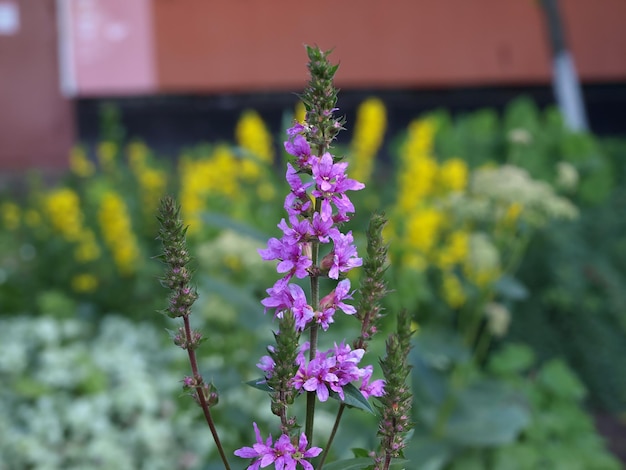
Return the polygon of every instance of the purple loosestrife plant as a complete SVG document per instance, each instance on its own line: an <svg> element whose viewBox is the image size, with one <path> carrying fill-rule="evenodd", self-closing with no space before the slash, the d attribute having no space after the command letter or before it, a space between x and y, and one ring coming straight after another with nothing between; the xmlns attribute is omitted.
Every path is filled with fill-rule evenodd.
<svg viewBox="0 0 626 470"><path fill-rule="evenodd" d="M382 230L386 222L383 215L373 215L367 234L368 252L365 262L359 257L352 233L343 229L356 210L348 193L363 189L365 185L347 176L348 164L331 153L331 144L345 122L335 117L337 92L332 82L338 66L329 64L328 53L308 46L310 80L301 97L307 111L305 122L296 124L287 131L286 151L294 158L286 165L286 179L289 189L284 202L286 217L277 224L283 236L269 239L266 248L258 251L263 260L275 262L279 277L261 302L266 312L272 312L279 326L274 333L275 343L267 347L268 354L260 358L257 365L265 377L249 384L270 392L272 413L280 418L280 433L275 442L271 435L264 440L256 422L253 426L257 443L235 450L234 455L250 460L247 470L254 470L271 466L278 470L314 469L311 459L320 456L315 468L322 469L346 407L355 406L372 411L367 399L373 397L379 400L381 449L364 462L358 462L362 469L388 470L393 459L401 458L405 432L409 429L410 394L404 382L409 371L406 360L409 348L410 334L407 315L401 315L398 330L387 342L387 357L380 362L386 380L372 380L374 366L360 363L383 315L380 303L387 290L383 277L386 268L387 248L382 239ZM164 251L163 258L169 268L162 283L171 290L169 316L183 318L183 325L174 337L174 342L188 352L192 373L182 383L202 408L225 466L229 468L211 418L210 407L217 403L217 393L212 384L206 386L198 371L194 352L202 336L190 329L188 318L197 295L190 286L189 257L184 242L184 229L174 202L165 198L159 215ZM332 430L324 449L312 445L316 401L325 402L330 398L337 399L341 404ZM344 341L322 350L320 346L320 332L327 332L339 311L354 318L360 323L360 331L351 345ZM346 273L362 265L364 269L356 308L351 302L355 294ZM299 396L307 396L304 432L290 407ZM321 278L330 279L332 287L328 292L320 292ZM308 289L301 286L304 279L308 279Z"/></svg>
<svg viewBox="0 0 626 470"><path fill-rule="evenodd" d="M186 244L186 229L180 217L180 208L172 197L165 197L161 202L158 217L160 228L158 237L162 242L163 252L160 258L167 266L166 274L161 279L161 283L170 290L169 306L163 313L171 318L182 318L183 324L173 336L174 344L187 351L192 375L184 378L183 383L184 390L190 393L194 399L201 407L226 470L231 470L213 420L210 407L217 404L218 396L216 388L211 384L206 384L199 372L195 351L203 339L201 333L191 329L189 318L192 306L198 296L196 290L191 284L191 271L188 265L191 260Z"/></svg>

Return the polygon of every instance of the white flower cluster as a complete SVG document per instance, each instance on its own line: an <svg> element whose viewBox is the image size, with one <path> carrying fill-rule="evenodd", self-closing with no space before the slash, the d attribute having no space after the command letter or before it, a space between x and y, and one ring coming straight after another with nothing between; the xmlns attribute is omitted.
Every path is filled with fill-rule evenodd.
<svg viewBox="0 0 626 470"><path fill-rule="evenodd" d="M541 225L548 219L574 219L578 214L577 208L568 200L557 195L552 187L546 182L533 179L526 170L512 165L503 165L499 167L479 169L473 173L470 188L471 193L478 197L482 197L492 201L512 204L517 203L523 207L527 221L534 225Z"/></svg>
<svg viewBox="0 0 626 470"><path fill-rule="evenodd" d="M473 171L467 193L453 193L441 203L442 209L451 211L463 220L475 220L493 221L506 218L506 212L516 205L519 209L519 219L534 227L541 227L551 220L556 219L570 220L578 217L578 209L572 202L556 193L554 189L549 183L533 179L526 170L512 165L503 165L496 167L484 167Z"/></svg>
<svg viewBox="0 0 626 470"><path fill-rule="evenodd" d="M211 449L206 440L198 443L198 436L205 436L205 425L197 419L196 407L175 413L176 404L172 402L179 395L180 379L168 364L172 363L177 350L164 345L164 335L149 324L137 324L113 315L103 320L95 333L93 323L71 319L13 317L0 319L0 470L24 468L49 469L116 469L179 469L196 468Z"/></svg>

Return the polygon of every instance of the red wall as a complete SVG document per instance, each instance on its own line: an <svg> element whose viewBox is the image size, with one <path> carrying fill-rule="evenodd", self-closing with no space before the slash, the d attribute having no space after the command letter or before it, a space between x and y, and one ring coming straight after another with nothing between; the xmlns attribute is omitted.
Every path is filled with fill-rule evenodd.
<svg viewBox="0 0 626 470"><path fill-rule="evenodd" d="M279 89L300 89L306 77L303 44L317 44L324 48L335 48L333 58L342 62L337 85L344 87L426 87L435 86L548 83L550 79L550 63L544 22L539 0L380 0L295 2L291 0L154 0L154 14L158 83L163 91ZM626 79L626 35L623 31L626 17L626 3L622 0L603 0L597 3L586 0L561 0L560 4L578 69L584 81L609 81Z"/></svg>
<svg viewBox="0 0 626 470"><path fill-rule="evenodd" d="M15 35L0 35L0 167L3 172L31 167L57 168L66 166L67 155L74 138L73 129L73 113L71 102L61 96L58 77L56 24L54 2L23 0L18 2L20 17L20 29Z"/></svg>
<svg viewBox="0 0 626 470"><path fill-rule="evenodd" d="M127 82L99 82L89 89L89 96L106 96L113 91L119 94L141 93L240 92L268 90L301 90L306 80L304 43L335 49L331 59L342 62L336 83L343 88L411 88L509 84L513 85L546 84L550 82L550 64L544 20L538 0L319 0L310 3L283 0L141 0L141 15L135 19L122 8L113 16L113 3L137 10L140 4L125 4L123 0L94 0L88 5L104 14L103 19L128 26L129 40L136 38L135 48L120 42L129 54L112 53L91 56L82 66L88 68L76 77L127 77ZM72 102L60 95L56 0L1 0L19 5L21 29L14 35L0 35L0 168L4 172L32 167L65 167L75 128ZM584 82L626 81L625 0L559 0L577 67ZM138 77L134 71L140 59L147 63L141 87L132 84ZM121 60L132 52L139 54L131 63ZM83 42L74 48L76 61L80 58ZM103 56L107 61L91 59Z"/></svg>

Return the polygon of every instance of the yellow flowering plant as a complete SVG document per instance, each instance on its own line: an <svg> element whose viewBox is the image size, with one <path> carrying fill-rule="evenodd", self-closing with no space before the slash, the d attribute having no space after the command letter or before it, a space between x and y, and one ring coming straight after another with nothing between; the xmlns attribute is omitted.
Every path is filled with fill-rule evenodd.
<svg viewBox="0 0 626 470"><path fill-rule="evenodd" d="M576 217L577 210L569 201L559 196L549 185L532 179L528 173L518 167L487 165L471 169L464 159L457 156L442 159L437 150L437 133L442 121L436 113L415 120L410 123L396 159L396 198L389 209L390 221L387 237L391 244L391 270L403 303L411 305L417 322L453 326L464 338L467 346L484 356L492 337L505 336L510 301L524 296L524 289L514 277L519 262L533 231L553 219ZM494 321L493 311L504 312Z"/></svg>

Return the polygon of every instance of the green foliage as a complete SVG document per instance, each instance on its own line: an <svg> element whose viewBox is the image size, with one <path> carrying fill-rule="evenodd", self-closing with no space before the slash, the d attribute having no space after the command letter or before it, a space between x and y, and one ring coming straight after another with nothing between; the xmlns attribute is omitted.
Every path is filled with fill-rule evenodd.
<svg viewBox="0 0 626 470"><path fill-rule="evenodd" d="M126 142L118 111L109 107L104 113L101 144L92 149L76 148L71 172L50 188L33 177L21 199L3 195L0 205L0 377L4 386L0 396L0 467L17 468L47 464L49 468L87 468L104 454L118 468L145 457L145 468L176 468L183 441L199 456L212 453L195 409L177 395L185 364L151 327L110 316L113 311L135 320L161 321L155 311L164 307L164 293L154 281L161 269L157 261L156 220L148 202L168 191L199 210L188 231L200 301L194 308L194 319L208 337L199 361L222 392L215 419L225 428L227 449L251 442L250 418L264 424L272 422L271 410L258 407L261 392L240 385L258 375L255 363L272 337L259 302L275 273L256 253L270 236L276 236L286 190L282 176L268 161L255 158L244 144L203 145L183 150L177 168L137 142ZM438 168L458 157L467 165L469 182L489 170L524 169L529 180L547 184L553 195L576 202L579 218L555 221L549 210L540 211L540 218L518 218L506 234L498 223L508 220L486 188L473 186L462 200L438 192L435 207L448 216L439 247L455 227L495 250L503 269L482 288L460 262L450 272L458 278L467 303L453 308L442 293L443 272L432 257L422 270L409 263L394 263L385 273L390 293L383 306L392 313L406 307L419 330L411 357L415 431L405 455L410 462L396 461L393 468L428 470L618 469L620 465L607 453L587 411L587 405L620 414L626 405L626 314L626 180L626 142L621 139L600 139L590 133L570 133L553 107L540 111L530 100L513 101L501 116L489 109L454 117L442 110L426 116L438 124L432 145ZM45 206L56 189L70 189L77 197L83 233L90 229L101 256L82 262L75 257L81 240L65 236L54 223ZM355 445L373 448L375 415L359 413L345 419L331 456L340 460L323 468L367 469L372 460L366 454L347 451ZM114 257L115 247L107 243L107 229L115 226L112 219L103 224L99 217L105 197L114 193L123 200L132 237L138 247L132 273L123 274ZM393 181L399 169L379 162L379 171L367 189L352 197L358 212L350 226L363 247L367 207L391 208L401 195ZM510 320L510 334L494 335L486 311L496 303ZM391 136L394 164L401 160L408 131ZM411 212L387 210L392 230L405 223ZM330 428L335 399L320 407L320 421ZM353 318L337 319L336 341L343 341ZM372 411L359 394L346 394L351 405ZM390 255L403 252L390 230ZM81 406L102 420L85 420ZM153 194L146 190L150 178L159 183ZM97 278L97 286L91 289L84 273ZM104 425L100 440L89 426ZM381 345L372 344L370 354L383 354ZM146 399L164 406L146 409ZM61 451L63 432L71 436ZM384 320L379 329L392 329ZM128 357L136 367L129 372Z"/></svg>
<svg viewBox="0 0 626 470"><path fill-rule="evenodd" d="M419 424L414 435L414 441L406 456L414 462L425 462L435 468L441 468L456 455L469 449L481 449L513 443L530 422L530 411L526 398L509 384L490 377L476 367L472 361L472 353L464 344L462 338L452 332L444 330L426 330L419 333L412 355L415 420Z"/></svg>
<svg viewBox="0 0 626 470"><path fill-rule="evenodd" d="M581 406L588 393L582 383L565 362L558 359L551 360L538 367L532 360L532 351L526 346L511 344L502 350L489 365L490 369L500 377L517 384L523 390L532 407L533 419L518 441L494 450L491 456L494 470L504 469L571 468L606 470L622 468L620 463L606 451L603 440L597 435L592 419ZM509 368L504 367L507 363L514 366ZM545 446L545 442L550 442L551 446Z"/></svg>

